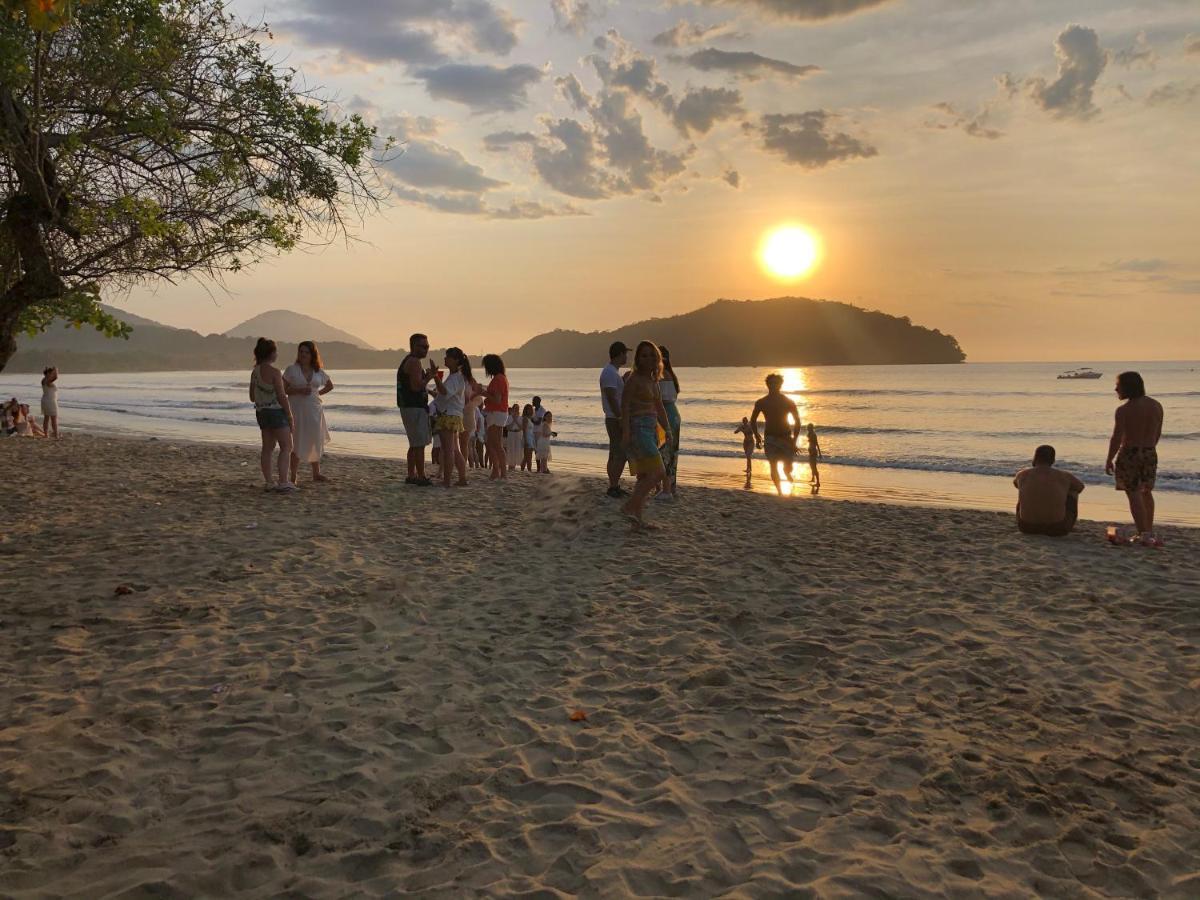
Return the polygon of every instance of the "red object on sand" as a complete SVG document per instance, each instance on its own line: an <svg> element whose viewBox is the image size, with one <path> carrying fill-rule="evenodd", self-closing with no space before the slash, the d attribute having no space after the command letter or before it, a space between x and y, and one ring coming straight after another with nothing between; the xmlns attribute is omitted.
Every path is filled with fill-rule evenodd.
<svg viewBox="0 0 1200 900"><path fill-rule="evenodd" d="M576 709L569 716L571 722L585 721L587 718L586 712L580 709Z"/></svg>

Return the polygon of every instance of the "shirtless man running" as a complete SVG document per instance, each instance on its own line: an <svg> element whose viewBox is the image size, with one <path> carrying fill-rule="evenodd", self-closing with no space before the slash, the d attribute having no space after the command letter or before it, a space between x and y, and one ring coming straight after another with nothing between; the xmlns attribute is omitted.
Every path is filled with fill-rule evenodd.
<svg viewBox="0 0 1200 900"><path fill-rule="evenodd" d="M1116 489L1126 492L1136 528L1144 544L1156 544L1153 532L1155 504L1152 492L1156 481L1157 459L1156 447L1162 435L1163 408L1160 403L1147 396L1142 375L1132 371L1118 374L1115 390L1119 398L1125 401L1116 411L1114 428L1108 450L1105 467L1106 474L1115 474Z"/></svg>
<svg viewBox="0 0 1200 900"><path fill-rule="evenodd" d="M784 466L789 473L793 465L797 439L802 430L800 415L795 403L782 392L783 379L781 375L774 373L765 378L768 394L756 402L750 422L756 445L765 449L772 479L778 493L782 495L780 468ZM761 414L765 420L765 439L758 434L758 419Z"/></svg>

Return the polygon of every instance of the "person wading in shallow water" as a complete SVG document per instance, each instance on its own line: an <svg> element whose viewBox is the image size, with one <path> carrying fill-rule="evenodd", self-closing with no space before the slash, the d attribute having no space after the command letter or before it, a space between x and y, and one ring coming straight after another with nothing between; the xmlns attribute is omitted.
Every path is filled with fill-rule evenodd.
<svg viewBox="0 0 1200 900"><path fill-rule="evenodd" d="M777 373L772 373L764 379L769 393L756 402L751 419L751 426L757 446L763 449L767 458L772 479L778 493L782 496L781 469L790 472L794 461L797 440L802 430L799 411L794 402L782 393L783 377ZM758 423L760 415L765 418L764 437L759 436Z"/></svg>
<svg viewBox="0 0 1200 900"><path fill-rule="evenodd" d="M1152 491L1155 485L1158 459L1156 447L1161 437L1164 417L1162 404L1147 396L1142 376L1138 372L1129 371L1118 375L1115 388L1118 397L1125 402L1116 410L1114 430L1110 441L1105 467L1106 474L1115 474L1115 488L1126 493L1138 535L1144 545L1155 545L1161 543L1153 534L1155 503Z"/></svg>

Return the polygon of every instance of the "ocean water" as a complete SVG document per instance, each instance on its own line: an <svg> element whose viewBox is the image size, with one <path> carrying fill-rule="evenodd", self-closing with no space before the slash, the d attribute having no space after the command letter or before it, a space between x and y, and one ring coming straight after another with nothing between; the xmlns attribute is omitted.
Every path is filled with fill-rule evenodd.
<svg viewBox="0 0 1200 900"><path fill-rule="evenodd" d="M785 391L796 401L804 420L814 422L829 467L823 475L827 493L1008 509L1012 502L1011 476L1040 442L1056 445L1060 465L1073 470L1089 485L1112 487L1102 468L1117 401L1112 387L1116 373L1130 367L1143 373L1149 390L1166 408L1158 486L1162 519L1200 525L1200 362L1092 363L1105 377L1090 381L1060 381L1054 376L1079 362L920 366L784 367ZM257 431L247 393L248 372L190 372L76 375L66 372L59 382L63 427L154 435L178 439L257 443ZM682 433L681 477L736 483L742 470L741 437L732 431L762 393L768 368L680 368ZM554 451L561 468L601 470L606 442L600 410L596 369L517 369L509 372L513 400L524 404L536 393L553 413L559 437ZM403 458L403 430L395 403L395 375L393 370L340 371L329 369L338 388L326 398L327 417L335 439L330 451ZM36 412L40 392L37 375L0 375L0 394L25 398ZM1101 511L1115 515L1123 505L1110 495ZM863 490L838 490L847 484L859 484Z"/></svg>

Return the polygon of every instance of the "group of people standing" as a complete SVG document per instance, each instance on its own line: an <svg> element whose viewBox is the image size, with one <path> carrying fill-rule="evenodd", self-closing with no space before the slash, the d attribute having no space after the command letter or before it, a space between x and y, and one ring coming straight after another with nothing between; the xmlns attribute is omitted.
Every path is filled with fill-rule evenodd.
<svg viewBox="0 0 1200 900"><path fill-rule="evenodd" d="M518 404L509 405L509 383L501 356L489 353L481 358L487 385L475 379L469 357L457 346L445 350L442 368L426 362L430 348L428 336L417 333L410 337L409 350L397 370L397 400L409 445L406 470L406 484L425 487L434 483L425 472L425 447L434 445L434 462L439 466L441 483L447 488L453 485L467 486L467 472L477 431L482 428L485 434L483 460L491 481L505 479L516 468L532 472L535 456L539 473L549 473L551 439L555 436L552 413L544 409L538 396L522 410Z"/></svg>
<svg viewBox="0 0 1200 900"><path fill-rule="evenodd" d="M32 414L29 405L21 403L15 396L0 407L0 434L18 436L59 438L57 384L59 373L57 367L50 366L44 369L41 381L42 394L40 408L42 419L40 426Z"/></svg>
<svg viewBox="0 0 1200 900"><path fill-rule="evenodd" d="M629 365L629 348L618 340L609 347L609 362L601 371L599 383L608 444L608 496L619 499L628 496L619 483L626 464L636 480L634 490L621 508L636 530L651 527L644 519L645 506L652 493L663 500L674 500L677 495L677 476L681 417L677 406L681 390L679 380L672 366L669 350L650 341L641 341L633 352L633 366L622 376L621 369Z"/></svg>
<svg viewBox="0 0 1200 900"><path fill-rule="evenodd" d="M262 440L260 463L267 490L289 493L296 490L299 470L302 463L310 465L314 483L328 480L321 470L321 459L330 437L321 398L334 389L334 383L324 368L319 351L314 341L299 342L295 361L282 372L276 366L278 350L275 341L259 337L254 348L255 365L250 376L249 394L254 406ZM273 461L277 447L278 459Z"/></svg>

